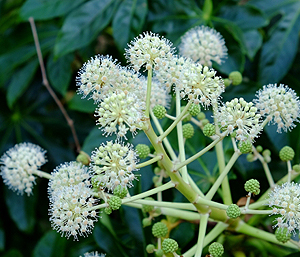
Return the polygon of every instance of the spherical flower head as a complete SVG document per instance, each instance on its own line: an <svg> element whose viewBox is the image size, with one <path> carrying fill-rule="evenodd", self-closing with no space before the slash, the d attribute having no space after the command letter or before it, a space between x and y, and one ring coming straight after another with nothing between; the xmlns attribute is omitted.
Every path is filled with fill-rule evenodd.
<svg viewBox="0 0 300 257"><path fill-rule="evenodd" d="M277 228L275 232L275 236L278 241L284 243L288 242L290 239L292 235L287 229L288 228Z"/></svg>
<svg viewBox="0 0 300 257"><path fill-rule="evenodd" d="M257 113L257 109L252 102L247 102L242 98L236 98L220 106L218 111L215 113L215 117L219 125L223 130L227 130L229 134L236 133L235 137L237 141L238 140L243 141L248 140L252 142L258 135L261 129L260 114Z"/></svg>
<svg viewBox="0 0 300 257"><path fill-rule="evenodd" d="M148 70L155 69L159 69L160 65L164 60L169 58L173 55L174 49L171 42L165 38L151 32L145 32L141 34L128 44L128 49L126 49L125 57L127 58L128 62L130 62L135 70L139 70L143 65Z"/></svg>
<svg viewBox="0 0 300 257"><path fill-rule="evenodd" d="M48 190L50 194L55 191L62 190L62 188L74 185L81 184L85 184L86 186L90 186L91 171L85 166L78 162L73 161L71 162L67 162L56 167L52 173L51 174L52 178L49 181L49 185Z"/></svg>
<svg viewBox="0 0 300 257"><path fill-rule="evenodd" d="M122 199L127 195L128 191L126 187L121 187L123 186L119 185L115 187L113 193L114 195L120 197Z"/></svg>
<svg viewBox="0 0 300 257"><path fill-rule="evenodd" d="M230 73L228 77L232 84L233 85L235 86L241 84L243 78L241 73L238 71L234 71Z"/></svg>
<svg viewBox="0 0 300 257"><path fill-rule="evenodd" d="M142 204L142 211L145 213L154 211L154 207L155 206L151 205ZM148 197L144 199L147 200L153 201L155 200L151 197Z"/></svg>
<svg viewBox="0 0 300 257"><path fill-rule="evenodd" d="M247 140L243 141L240 141L238 145L238 148L242 154L246 154L252 152L252 145L251 141Z"/></svg>
<svg viewBox="0 0 300 257"><path fill-rule="evenodd" d="M256 105L262 116L266 116L270 123L277 124L277 131L279 134L282 130L286 132L289 131L296 126L293 122L299 122L300 112L300 105L299 98L294 91L287 86L280 84L278 87L277 84L270 84L262 88L264 89L259 90L256 95L258 97L254 101Z"/></svg>
<svg viewBox="0 0 300 257"><path fill-rule="evenodd" d="M195 116L196 116L200 113L201 109L200 111L200 106L201 105L192 103L188 111L189 111L190 115Z"/></svg>
<svg viewBox="0 0 300 257"><path fill-rule="evenodd" d="M223 60L227 57L227 49L225 45L225 41L220 33L213 29L205 26L200 26L193 28L186 32L181 38L181 42L179 46L179 51L181 55L190 58L194 60L192 61L198 62L203 65L212 67L212 61L217 62L215 63L221 64Z"/></svg>
<svg viewBox="0 0 300 257"><path fill-rule="evenodd" d="M251 193L257 195L260 193L260 184L258 180L254 179L251 179L247 181L246 182L244 186L244 187L246 191Z"/></svg>
<svg viewBox="0 0 300 257"><path fill-rule="evenodd" d="M1 169L1 173L4 183L11 189L19 194L27 193L28 197L32 193L32 189L35 183L35 175L39 175L39 168L47 162L45 155L46 151L39 146L31 143L21 143L17 144L4 153L0 159Z"/></svg>
<svg viewBox="0 0 300 257"><path fill-rule="evenodd" d="M113 195L115 196L111 196L108 201L109 207L113 210L117 210L121 207L122 203L122 201L120 197Z"/></svg>
<svg viewBox="0 0 300 257"><path fill-rule="evenodd" d="M97 117L97 123L106 135L112 135L114 132L119 137L126 137L127 130L129 130L134 134L136 134L137 129L141 129L143 124L142 120L144 117L145 102L138 98L135 94L131 93L125 94L125 92L120 90L108 93L104 99L100 104L95 113L95 117Z"/></svg>
<svg viewBox="0 0 300 257"><path fill-rule="evenodd" d="M273 191L270 192L269 197L269 205L272 209L272 215L278 215L275 222L277 222L274 227L283 228L287 228L289 233L294 233L297 228L299 231L300 221L300 188L299 184L293 182L291 183L287 182L280 186L276 186Z"/></svg>
<svg viewBox="0 0 300 257"><path fill-rule="evenodd" d="M79 86L78 92L84 96L82 97L90 96L96 103L103 98L103 97L108 91L117 81L120 68L118 64L116 64L116 60L113 60L111 56L107 56L98 55L93 58L84 64L80 70L76 79L78 88Z"/></svg>
<svg viewBox="0 0 300 257"><path fill-rule="evenodd" d="M150 153L150 149L148 145L144 144L138 144L136 147L136 151L138 155L141 159L143 159L147 158Z"/></svg>
<svg viewBox="0 0 300 257"><path fill-rule="evenodd" d="M174 239L168 238L164 240L162 244L162 248L165 253L172 253L176 252L178 248L178 244Z"/></svg>
<svg viewBox="0 0 300 257"><path fill-rule="evenodd" d="M147 253L153 253L155 249L155 246L152 244L150 244L146 246L146 249Z"/></svg>
<svg viewBox="0 0 300 257"><path fill-rule="evenodd" d="M153 236L157 237L158 238L166 237L166 236L168 233L168 228L165 223L161 222L158 222L154 224L152 228L152 232Z"/></svg>
<svg viewBox="0 0 300 257"><path fill-rule="evenodd" d="M189 139L193 137L194 133L194 128L192 124L188 123L186 125L185 123L182 127L182 131L183 135L184 138Z"/></svg>
<svg viewBox="0 0 300 257"><path fill-rule="evenodd" d="M150 105L151 108L154 108L154 106L158 105L162 106L167 109L169 109L171 100L171 96L169 93L169 89L161 85L156 77L155 76L152 80L151 90ZM146 91L147 90L143 91L146 92Z"/></svg>
<svg viewBox="0 0 300 257"><path fill-rule="evenodd" d="M290 161L294 158L295 154L294 150L290 147L289 146L284 146L281 150L280 149L279 156L282 161Z"/></svg>
<svg viewBox="0 0 300 257"><path fill-rule="evenodd" d="M100 175L97 177L99 188L106 188L112 192L116 186L120 185L123 187L132 187L132 182L135 178L135 176L132 172L136 170L137 156L136 152L133 149L133 145L129 144L125 145L117 141L109 141L105 143L107 144L102 143L102 145L94 151L92 152L90 168L97 174Z"/></svg>
<svg viewBox="0 0 300 257"><path fill-rule="evenodd" d="M97 214L95 210L91 210L96 201L92 196L92 190L84 184L79 184L72 186L64 187L57 191L52 192L49 197L50 201L50 207L49 212L51 224L53 228L68 238L71 236L73 236L75 240L78 240L78 236L84 236L92 232L93 227L96 220L97 222Z"/></svg>
<svg viewBox="0 0 300 257"><path fill-rule="evenodd" d="M216 134L216 126L210 123L206 124L203 128L203 134L206 136L212 136Z"/></svg>
<svg viewBox="0 0 300 257"><path fill-rule="evenodd" d="M160 105L155 105L152 110L155 117L159 119L161 119L165 117L166 111L165 107Z"/></svg>
<svg viewBox="0 0 300 257"><path fill-rule="evenodd" d="M224 248L223 245L217 242L214 242L209 246L208 251L212 257L220 257L222 256L224 252Z"/></svg>
<svg viewBox="0 0 300 257"><path fill-rule="evenodd" d="M239 209L238 205L234 204L230 204L232 205L229 205L226 211L226 213L228 217L233 219L238 218L241 214L240 207Z"/></svg>
<svg viewBox="0 0 300 257"><path fill-rule="evenodd" d="M95 252L93 252L85 253L83 257L105 257L106 255L102 253L98 253L97 251ZM82 257L81 255L80 257Z"/></svg>

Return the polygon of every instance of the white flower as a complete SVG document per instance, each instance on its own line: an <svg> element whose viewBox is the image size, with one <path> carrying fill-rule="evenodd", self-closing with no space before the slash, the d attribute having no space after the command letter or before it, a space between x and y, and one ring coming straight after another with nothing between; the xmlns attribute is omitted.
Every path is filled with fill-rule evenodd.
<svg viewBox="0 0 300 257"><path fill-rule="evenodd" d="M289 232L295 232L295 230L300 228L300 185L294 182L290 183L287 182L280 186L276 186L273 191L270 192L269 197L269 207L273 208L272 215L280 215L276 219L277 223L275 227L283 228L287 228Z"/></svg>
<svg viewBox="0 0 300 257"><path fill-rule="evenodd" d="M85 253L83 257L105 257L106 255L101 253L101 254L96 251L96 252ZM81 255L80 257L82 257Z"/></svg>
<svg viewBox="0 0 300 257"><path fill-rule="evenodd" d="M242 98L238 98L240 99L235 98L219 108L217 112L214 114L219 126L224 130L227 130L231 135L235 130L236 134L236 139L243 141L247 140L253 141L254 138L257 137L261 129L260 123L260 114L257 114L257 109L252 102L247 102Z"/></svg>
<svg viewBox="0 0 300 257"><path fill-rule="evenodd" d="M55 168L53 172L51 173L52 177L49 181L49 185L48 190L50 194L55 191L60 190L64 187L80 184L84 184L88 187L90 185L91 171L89 171L87 167L78 162L72 161L74 162L69 162L62 164Z"/></svg>
<svg viewBox="0 0 300 257"><path fill-rule="evenodd" d="M99 184L100 187L113 191L116 186L120 185L123 187L132 187L132 182L135 178L135 176L132 172L136 170L137 154L133 149L133 145L130 144L124 145L116 141L115 143L110 141L105 143L107 144L102 143L102 145L94 151L92 152L90 168L98 175L95 182Z"/></svg>
<svg viewBox="0 0 300 257"><path fill-rule="evenodd" d="M267 116L267 119L274 124L277 124L277 132L281 132L282 128L285 132L296 126L293 122L299 122L300 112L300 107L299 98L294 91L287 86L280 84L278 87L277 84L270 84L262 88L264 89L259 90L256 95L258 97L254 101L258 109L263 116Z"/></svg>
<svg viewBox="0 0 300 257"><path fill-rule="evenodd" d="M20 143L11 148L6 152L3 155L0 159L1 169L1 174L3 178L5 184L11 189L21 194L26 193L29 195L32 193L32 189L35 182L35 175L39 175L39 168L47 162L45 155L46 151L39 146L31 143Z"/></svg>
<svg viewBox="0 0 300 257"><path fill-rule="evenodd" d="M123 91L119 90L113 93L111 92L107 94L103 101L96 110L95 115L97 117L97 125L100 125L105 134L110 135L116 133L120 137L125 137L128 130L135 134L137 129L141 129L142 125L142 120L144 116L145 103L134 94L130 93L125 94Z"/></svg>
<svg viewBox="0 0 300 257"><path fill-rule="evenodd" d="M132 41L128 44L128 48L125 55L128 61L132 64L134 69L139 70L144 64L148 71L153 68L155 69L159 69L161 62L166 59L172 56L174 50L172 47L172 43L168 40L158 35L151 32L145 32L138 37L137 37Z"/></svg>
<svg viewBox="0 0 300 257"><path fill-rule="evenodd" d="M182 36L180 45L179 46L179 51L181 55L190 58L196 62L198 62L203 65L211 67L212 65L212 60L221 65L223 59L227 57L227 49L225 45L225 42L221 34L215 30L205 26L199 26L194 28L193 28L188 31Z"/></svg>
<svg viewBox="0 0 300 257"><path fill-rule="evenodd" d="M150 107L152 108L157 105L160 105L165 107L166 108L170 108L171 96L168 92L168 89L162 86L159 82L156 77L153 77L152 81L151 92L150 103Z"/></svg>
<svg viewBox="0 0 300 257"><path fill-rule="evenodd" d="M81 183L73 186L62 187L60 190L53 191L49 196L50 202L50 207L49 212L51 224L53 228L68 238L72 235L74 239L78 239L78 235L84 236L92 232L94 226L94 222L97 221L97 215L96 211L92 209L96 201L92 196L92 189Z"/></svg>

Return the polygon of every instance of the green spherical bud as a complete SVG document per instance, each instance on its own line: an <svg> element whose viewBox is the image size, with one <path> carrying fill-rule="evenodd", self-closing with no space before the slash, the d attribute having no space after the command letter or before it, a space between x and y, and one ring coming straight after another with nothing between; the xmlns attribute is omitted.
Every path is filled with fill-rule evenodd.
<svg viewBox="0 0 300 257"><path fill-rule="evenodd" d="M152 180L155 185L159 180L161 178L158 176L153 176Z"/></svg>
<svg viewBox="0 0 300 257"><path fill-rule="evenodd" d="M155 167L154 169L154 173L157 175L159 175L161 172L161 168L159 167Z"/></svg>
<svg viewBox="0 0 300 257"><path fill-rule="evenodd" d="M174 239L168 238L164 240L162 244L162 248L165 254L166 253L171 253L176 252L176 251L178 248L178 244Z"/></svg>
<svg viewBox="0 0 300 257"><path fill-rule="evenodd" d="M150 226L152 222L151 219L147 218L144 218L142 221L143 227L145 227Z"/></svg>
<svg viewBox="0 0 300 257"><path fill-rule="evenodd" d="M237 85L241 84L243 78L241 73L238 71L234 71L230 73L228 78L232 81L232 85Z"/></svg>
<svg viewBox="0 0 300 257"><path fill-rule="evenodd" d="M262 152L263 151L263 147L259 145L256 147L256 149L258 152Z"/></svg>
<svg viewBox="0 0 300 257"><path fill-rule="evenodd" d="M194 134L194 128L192 124L188 123L186 125L185 123L182 127L183 137L187 139L192 138Z"/></svg>
<svg viewBox="0 0 300 257"><path fill-rule="evenodd" d="M104 185L104 184L99 182L101 177L103 176L101 175L94 175L91 179L91 183L93 188L96 189L100 188L98 187L103 187Z"/></svg>
<svg viewBox="0 0 300 257"><path fill-rule="evenodd" d="M152 234L156 237L160 238L162 237L166 237L166 236L168 232L168 227L162 222L158 222L154 224L152 228Z"/></svg>
<svg viewBox="0 0 300 257"><path fill-rule="evenodd" d="M155 256L158 257L162 257L164 254L163 250L161 249L157 249L159 250L155 251Z"/></svg>
<svg viewBox="0 0 300 257"><path fill-rule="evenodd" d="M166 111L165 107L160 105L156 105L152 108L154 109L152 110L155 117L158 117L156 118L161 119L165 117Z"/></svg>
<svg viewBox="0 0 300 257"><path fill-rule="evenodd" d="M203 126L205 126L205 125L209 124L209 120L207 119L202 119L201 121Z"/></svg>
<svg viewBox="0 0 300 257"><path fill-rule="evenodd" d="M148 145L144 144L138 144L135 149L136 149L136 151L138 155L141 159L143 159L147 158L150 153L150 149Z"/></svg>
<svg viewBox="0 0 300 257"><path fill-rule="evenodd" d="M81 150L78 156L77 155L76 161L82 163L84 165L89 165L90 162L90 158L88 154L82 151Z"/></svg>
<svg viewBox="0 0 300 257"><path fill-rule="evenodd" d="M262 153L262 154L264 157L267 156L271 156L271 151L269 149L265 149Z"/></svg>
<svg viewBox="0 0 300 257"><path fill-rule="evenodd" d="M150 212L154 210L154 206L150 205L148 205L142 204L142 211L145 213ZM151 197L147 197L146 199L145 197L145 200L149 200L153 201L155 200Z"/></svg>
<svg viewBox="0 0 300 257"><path fill-rule="evenodd" d="M250 153L252 150L252 144L251 142L247 140L248 141L240 141L238 145L238 147L241 153L243 154Z"/></svg>
<svg viewBox="0 0 300 257"><path fill-rule="evenodd" d="M227 216L230 218L234 219L240 216L241 214L241 212L239 208L236 204L232 204L230 205L229 205L226 211Z"/></svg>
<svg viewBox="0 0 300 257"><path fill-rule="evenodd" d="M108 215L110 215L112 212L112 208L108 207L106 207L105 209L104 207L104 212Z"/></svg>
<svg viewBox="0 0 300 257"><path fill-rule="evenodd" d="M200 112L197 116L198 121L199 120L202 120L206 118L206 116L204 112Z"/></svg>
<svg viewBox="0 0 300 257"><path fill-rule="evenodd" d="M192 116L188 111L187 114L186 112L184 116L185 118L184 117L183 122L187 122L191 120ZM182 106L180 110L181 110L181 112L184 110L185 106Z"/></svg>
<svg viewBox="0 0 300 257"><path fill-rule="evenodd" d="M162 186L162 181L158 181L154 184L155 186L156 187Z"/></svg>
<svg viewBox="0 0 300 257"><path fill-rule="evenodd" d="M121 187L123 186L120 185L116 186L113 192L115 196L117 196L121 198L122 199L127 195L128 191L126 187Z"/></svg>
<svg viewBox="0 0 300 257"><path fill-rule="evenodd" d="M258 180L254 179L252 179L248 180L245 184L244 187L246 191L251 193L255 195L258 195L260 192L260 184Z"/></svg>
<svg viewBox="0 0 300 257"><path fill-rule="evenodd" d="M253 162L255 157L254 156L252 153L248 153L250 154L247 154L246 159L248 162Z"/></svg>
<svg viewBox="0 0 300 257"><path fill-rule="evenodd" d="M156 247L152 244L150 244L146 246L146 249L147 253L153 253L155 248Z"/></svg>
<svg viewBox="0 0 300 257"><path fill-rule="evenodd" d="M122 205L122 201L120 197L116 196L111 196L108 201L109 207L111 207L112 210L118 210L121 206Z"/></svg>
<svg viewBox="0 0 300 257"><path fill-rule="evenodd" d="M157 215L161 215L161 213L162 213L160 208L156 208L155 211L156 216Z"/></svg>
<svg viewBox="0 0 300 257"><path fill-rule="evenodd" d="M231 80L227 78L226 78L222 81L224 81L224 86L227 87L231 85Z"/></svg>
<svg viewBox="0 0 300 257"><path fill-rule="evenodd" d="M188 111L189 111L190 115L195 116L197 116L200 112L200 105L198 104L192 103Z"/></svg>
<svg viewBox="0 0 300 257"><path fill-rule="evenodd" d="M224 252L224 248L223 245L217 242L212 243L209 247L208 250L208 251L212 257L218 257L222 256Z"/></svg>
<svg viewBox="0 0 300 257"><path fill-rule="evenodd" d="M285 243L290 240L291 236L291 232L290 234L287 228L277 228L275 232L275 235L276 239L280 242Z"/></svg>
<svg viewBox="0 0 300 257"><path fill-rule="evenodd" d="M295 155L295 154L294 150L290 147L288 146L286 146L282 148L279 153L279 156L282 161L289 161L293 159Z"/></svg>
<svg viewBox="0 0 300 257"><path fill-rule="evenodd" d="M292 169L296 172L300 172L300 165L298 164L294 164L296 165L293 165Z"/></svg>
<svg viewBox="0 0 300 257"><path fill-rule="evenodd" d="M203 129L203 133L204 135L210 137L208 136L212 136L216 134L216 129L215 125L209 123L205 125Z"/></svg>

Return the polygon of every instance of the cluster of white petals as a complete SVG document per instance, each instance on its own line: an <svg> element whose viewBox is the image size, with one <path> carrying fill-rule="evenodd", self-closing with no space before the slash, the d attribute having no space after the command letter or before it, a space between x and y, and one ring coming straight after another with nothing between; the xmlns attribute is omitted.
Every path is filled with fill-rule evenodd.
<svg viewBox="0 0 300 257"><path fill-rule="evenodd" d="M99 254L96 250L96 252L93 252L85 253L83 257L104 257L107 255L100 253ZM82 257L81 255L80 257Z"/></svg>
<svg viewBox="0 0 300 257"><path fill-rule="evenodd" d="M46 151L39 146L31 143L20 143L11 148L1 156L0 160L1 168L1 173L4 183L11 189L21 194L26 193L29 195L32 193L32 189L35 183L35 175L39 175L39 168L47 162L45 155Z"/></svg>
<svg viewBox="0 0 300 257"><path fill-rule="evenodd" d="M156 69L156 70L160 68L161 64L164 60L169 58L173 55L174 49L171 42L165 38L151 32L146 32L137 37L132 41L131 41L126 50L126 54L125 55L127 59L131 64L135 70L139 71L141 67L145 65L147 70Z"/></svg>
<svg viewBox="0 0 300 257"><path fill-rule="evenodd" d="M154 77L152 80L151 94L150 101L150 107L152 108L157 105L164 106L162 107L168 108L170 107L171 97L170 93L169 95L169 91L166 87L162 86L160 82Z"/></svg>
<svg viewBox="0 0 300 257"><path fill-rule="evenodd" d="M236 133L236 140L244 141L247 140L253 141L255 137L257 137L262 128L261 127L261 123L260 119L261 115L257 113L257 109L252 102L247 102L242 98L234 98L234 99L226 103L219 107L218 111L214 114L218 124L222 129L222 130L227 131L231 134L234 132Z"/></svg>
<svg viewBox="0 0 300 257"><path fill-rule="evenodd" d="M287 228L289 232L295 233L295 230L300 230L300 185L296 183L292 182L292 183L287 182L280 186L277 185L274 189L269 195L269 207L273 208L272 211L272 215L279 215L276 219L277 223L275 227L283 228Z"/></svg>
<svg viewBox="0 0 300 257"><path fill-rule="evenodd" d="M137 154L133 149L133 145L129 144L125 145L118 142L107 141L106 144L102 143L102 145L94 151L92 152L90 168L92 169L95 174L98 174L98 176L94 176L94 182L98 184L102 188L106 188L112 192L116 186L120 185L123 187L132 187L132 182L135 178L135 176L132 172L136 170Z"/></svg>
<svg viewBox="0 0 300 257"><path fill-rule="evenodd" d="M49 212L51 224L53 228L68 238L71 236L78 240L78 236L84 236L92 232L94 224L97 220L97 215L96 211L92 209L96 201L92 195L92 189L83 183L81 183L71 186L63 187L59 190L54 191L49 195L50 203L50 207Z"/></svg>
<svg viewBox="0 0 300 257"><path fill-rule="evenodd" d="M205 26L199 26L194 28L193 28L188 31L182 36L180 45L179 46L179 52L182 56L190 58L194 61L207 66L212 67L212 60L221 65L223 59L227 57L227 49L225 45L225 41L220 33L213 29Z"/></svg>
<svg viewBox="0 0 300 257"><path fill-rule="evenodd" d="M269 121L277 125L277 132L281 132L282 128L286 132L287 130L291 130L295 126L294 122L299 122L300 112L300 104L299 99L295 92L287 86L280 84L278 87L277 84L269 84L258 91L256 95L258 97L254 101L256 105L262 116L266 116Z"/></svg>

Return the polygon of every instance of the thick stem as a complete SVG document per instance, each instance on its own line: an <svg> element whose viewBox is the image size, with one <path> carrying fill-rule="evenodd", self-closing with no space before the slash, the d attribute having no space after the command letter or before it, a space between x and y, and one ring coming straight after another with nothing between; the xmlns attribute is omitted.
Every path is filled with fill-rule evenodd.
<svg viewBox="0 0 300 257"><path fill-rule="evenodd" d="M152 69L149 69L148 72L147 85L146 102L146 106L145 115L148 119L149 117L150 108L151 92L152 76Z"/></svg>
<svg viewBox="0 0 300 257"><path fill-rule="evenodd" d="M208 220L209 214L203 214L205 215L201 215L200 220L200 224L198 238L196 250L195 257L201 257L203 248L204 248L204 240L207 226L207 222Z"/></svg>
<svg viewBox="0 0 300 257"><path fill-rule="evenodd" d="M145 162L141 163L140 163L137 165L136 166L137 169L139 169L146 166L150 165L162 159L162 157L160 154L159 156L155 156L155 157Z"/></svg>

